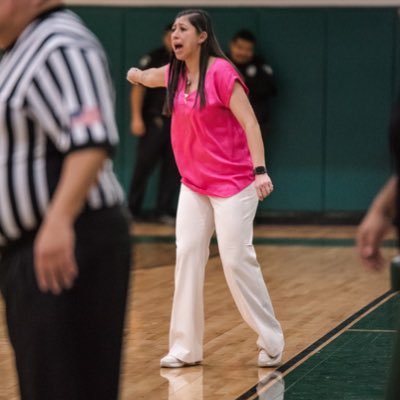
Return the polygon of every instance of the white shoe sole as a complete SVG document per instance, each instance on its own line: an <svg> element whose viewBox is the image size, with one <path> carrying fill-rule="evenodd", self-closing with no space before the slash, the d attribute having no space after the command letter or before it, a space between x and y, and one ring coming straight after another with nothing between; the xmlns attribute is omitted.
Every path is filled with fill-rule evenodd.
<svg viewBox="0 0 400 400"><path fill-rule="evenodd" d="M165 361L164 363L161 359L160 363L160 367L163 368L181 368L199 365L201 362L188 363L178 360L175 362L171 362Z"/></svg>
<svg viewBox="0 0 400 400"><path fill-rule="evenodd" d="M261 362L259 359L258 362L257 366L261 368L276 367L282 364L281 363L282 356L280 355L267 361Z"/></svg>

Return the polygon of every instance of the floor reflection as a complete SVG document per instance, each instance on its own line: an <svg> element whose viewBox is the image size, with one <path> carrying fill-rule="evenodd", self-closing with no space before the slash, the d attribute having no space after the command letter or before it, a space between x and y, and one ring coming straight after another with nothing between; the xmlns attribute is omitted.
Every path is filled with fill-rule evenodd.
<svg viewBox="0 0 400 400"><path fill-rule="evenodd" d="M257 390L258 400L284 400L285 385L284 380L280 372L273 371L271 372L266 369L259 368L258 373L259 382L257 385Z"/></svg>
<svg viewBox="0 0 400 400"><path fill-rule="evenodd" d="M164 368L160 369L160 374L164 379L168 380L168 400L205 400L216 394L209 391L219 390L212 386L208 387L203 374L207 372L207 367L200 366L196 367L170 369ZM258 383L256 387L257 399L262 400L284 400L285 384L281 373L267 369L260 369L258 371ZM208 372L212 374L212 368Z"/></svg>
<svg viewBox="0 0 400 400"><path fill-rule="evenodd" d="M160 369L160 374L163 378L167 379L169 383L168 396L168 400L203 400L203 369L202 365L197 367L183 368L171 368L173 369L163 368Z"/></svg>

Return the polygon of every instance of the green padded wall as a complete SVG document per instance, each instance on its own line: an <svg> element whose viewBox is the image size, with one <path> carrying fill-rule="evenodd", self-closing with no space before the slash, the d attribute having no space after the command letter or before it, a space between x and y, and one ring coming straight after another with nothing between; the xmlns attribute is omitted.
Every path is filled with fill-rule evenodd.
<svg viewBox="0 0 400 400"><path fill-rule="evenodd" d="M273 66L277 79L279 94L273 102L272 128L266 144L268 164L276 189L272 196L260 205L260 211L317 211L364 211L372 197L390 173L390 164L387 143L387 123L391 103L399 81L400 38L397 11L389 8L333 9L301 8L213 8L209 8L221 46L225 49L232 34L239 28L250 28L258 37L258 49ZM177 8L74 7L103 43L109 55L111 68L117 91L117 116L122 141L116 159L117 172L123 185L127 190L135 159L136 139L129 134L129 111L128 102L130 86L125 80L126 71L131 66L136 65L141 55L160 45L162 28L177 14ZM153 176L146 198L146 207L154 207L157 173Z"/></svg>
<svg viewBox="0 0 400 400"><path fill-rule="evenodd" d="M279 92L274 105L274 118L270 138L266 143L271 172L276 190L270 198L262 204L262 208L277 210L306 211L321 211L323 207L323 152L324 96L324 16L320 10L293 10L263 10L260 14L259 32L261 53L268 55L274 67L279 87Z"/></svg>
<svg viewBox="0 0 400 400"><path fill-rule="evenodd" d="M392 101L393 69L393 42L394 22L393 13L388 10L336 10L328 14L327 36L327 90L326 135L325 209L356 210L367 205L389 173L389 160L387 132L390 106Z"/></svg>

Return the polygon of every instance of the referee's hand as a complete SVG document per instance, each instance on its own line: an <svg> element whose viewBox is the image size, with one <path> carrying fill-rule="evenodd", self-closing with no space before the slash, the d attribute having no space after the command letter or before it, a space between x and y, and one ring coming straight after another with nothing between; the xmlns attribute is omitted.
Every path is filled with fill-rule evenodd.
<svg viewBox="0 0 400 400"><path fill-rule="evenodd" d="M67 223L61 221L49 222L45 220L36 238L34 249L34 259L36 279L39 289L43 292L50 292L57 296L64 290L70 289L73 285L74 281L78 274L78 270L74 256L75 238L73 226Z"/></svg>

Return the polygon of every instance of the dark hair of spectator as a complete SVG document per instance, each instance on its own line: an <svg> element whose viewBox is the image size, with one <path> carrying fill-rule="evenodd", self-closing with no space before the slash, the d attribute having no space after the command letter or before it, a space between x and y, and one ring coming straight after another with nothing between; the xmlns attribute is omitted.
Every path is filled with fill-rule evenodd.
<svg viewBox="0 0 400 400"><path fill-rule="evenodd" d="M251 43L256 44L256 38L254 34L250 31L245 29L239 30L241 31L236 32L232 38L232 41L236 41L238 39L242 39Z"/></svg>

